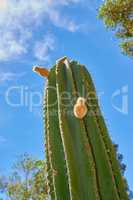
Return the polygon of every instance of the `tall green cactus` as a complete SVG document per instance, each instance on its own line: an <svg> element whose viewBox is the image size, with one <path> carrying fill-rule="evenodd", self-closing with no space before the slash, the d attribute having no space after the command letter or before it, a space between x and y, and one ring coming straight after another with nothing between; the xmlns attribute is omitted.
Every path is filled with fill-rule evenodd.
<svg viewBox="0 0 133 200"><path fill-rule="evenodd" d="M50 69L45 93L44 114L45 122L46 152L48 171L48 177L49 193L52 200L129 200L126 190L125 181L121 174L119 163L116 156L116 152L110 138L98 104L95 88L90 75L86 68L75 61L69 62L67 58L65 57L56 62L55 66ZM85 104L87 108L87 113L83 118L78 118L74 113L74 107L79 97L82 97L86 100Z"/></svg>

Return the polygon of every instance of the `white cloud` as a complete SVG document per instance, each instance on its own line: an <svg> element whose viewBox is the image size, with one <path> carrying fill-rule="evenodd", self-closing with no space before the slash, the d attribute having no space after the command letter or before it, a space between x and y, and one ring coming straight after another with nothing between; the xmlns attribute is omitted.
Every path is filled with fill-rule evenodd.
<svg viewBox="0 0 133 200"><path fill-rule="evenodd" d="M34 49L34 54L37 59L41 61L49 61L50 58L49 53L55 49L56 48L55 45L55 39L53 35L49 34L45 35L43 39L40 41L36 42Z"/></svg>
<svg viewBox="0 0 133 200"><path fill-rule="evenodd" d="M66 17L62 17L60 13L58 11L54 10L50 13L49 12L49 17L51 21L52 21L55 26L64 28L69 31L74 32L78 30L79 29L79 25L75 24L75 22L71 20L70 20Z"/></svg>
<svg viewBox="0 0 133 200"><path fill-rule="evenodd" d="M16 80L24 75L26 73L21 73L17 74L19 73L5 72L0 72L0 83L4 83L4 82Z"/></svg>
<svg viewBox="0 0 133 200"><path fill-rule="evenodd" d="M67 7L67 6L81 2L81 0L30 0L26 1L20 0L0 0L0 61L4 61L8 60L13 59L23 54L26 54L30 45L31 38L35 32L33 31L37 31L38 26L41 25L45 26L45 20L49 19L54 26L57 26L73 32L78 30L79 26L69 17L68 17L63 14L62 16L61 8Z"/></svg>
<svg viewBox="0 0 133 200"><path fill-rule="evenodd" d="M22 54L27 52L26 47L24 44L24 41L20 40L21 39L16 39L14 34L12 32L8 32L4 34L0 34L0 60L6 61L7 60L11 58L11 60L14 56L18 56Z"/></svg>
<svg viewBox="0 0 133 200"><path fill-rule="evenodd" d="M0 3L0 9L2 10L6 8L6 4L7 4L6 0L1 0Z"/></svg>

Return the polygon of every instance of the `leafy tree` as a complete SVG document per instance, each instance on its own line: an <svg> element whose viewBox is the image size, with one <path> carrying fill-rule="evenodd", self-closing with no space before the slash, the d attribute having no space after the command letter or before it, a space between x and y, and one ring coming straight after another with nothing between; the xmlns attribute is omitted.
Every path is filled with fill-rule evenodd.
<svg viewBox="0 0 133 200"><path fill-rule="evenodd" d="M5 194L9 200L42 200L47 199L48 195L47 194L47 179L46 174L47 176L46 169L46 165L44 161L40 160L33 159L32 157L27 154L23 154L25 155L20 156L17 161L13 166L13 170L10 176L0 176L0 192Z"/></svg>
<svg viewBox="0 0 133 200"><path fill-rule="evenodd" d="M105 0L105 2L101 6L99 10L99 17L104 20L105 26L109 29L111 29L116 31L115 35L122 40L120 44L120 46L122 50L122 52L129 56L133 57L133 0Z"/></svg>

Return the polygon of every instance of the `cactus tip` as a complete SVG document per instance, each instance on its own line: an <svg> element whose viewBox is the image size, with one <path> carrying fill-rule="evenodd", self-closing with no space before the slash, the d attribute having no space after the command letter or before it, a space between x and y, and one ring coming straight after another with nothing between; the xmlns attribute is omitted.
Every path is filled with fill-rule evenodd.
<svg viewBox="0 0 133 200"><path fill-rule="evenodd" d="M38 66L33 66L32 69L33 72L36 72L36 67Z"/></svg>
<svg viewBox="0 0 133 200"><path fill-rule="evenodd" d="M56 64L63 63L66 61L64 60L68 60L67 56L65 56L61 58L56 61Z"/></svg>
<svg viewBox="0 0 133 200"><path fill-rule="evenodd" d="M49 70L45 69L47 68L44 68L37 66L33 66L32 70L34 71L32 72L35 72L44 77L48 77L49 73Z"/></svg>

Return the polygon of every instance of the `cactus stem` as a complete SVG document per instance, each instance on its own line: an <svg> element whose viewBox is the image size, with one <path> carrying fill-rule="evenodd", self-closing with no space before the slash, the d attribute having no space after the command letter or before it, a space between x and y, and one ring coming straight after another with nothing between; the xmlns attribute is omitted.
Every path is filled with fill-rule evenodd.
<svg viewBox="0 0 133 200"><path fill-rule="evenodd" d="M43 76L48 77L46 89L44 107L43 111L45 116L45 127L46 145L45 145L47 160L47 190L51 200L129 200L127 192L126 184L121 173L121 171L116 150L108 133L108 130L105 124L104 119L101 113L95 88L90 74L86 68L75 61L70 62L65 56L57 61L50 71L35 66L33 70ZM64 92L70 94L70 98L61 98ZM54 87L54 91L50 89Z"/></svg>

